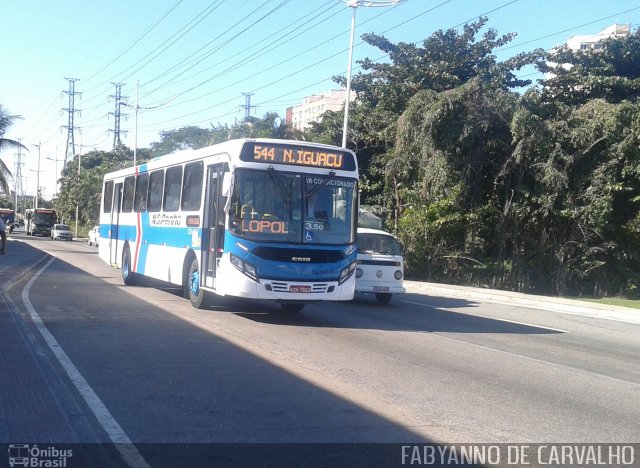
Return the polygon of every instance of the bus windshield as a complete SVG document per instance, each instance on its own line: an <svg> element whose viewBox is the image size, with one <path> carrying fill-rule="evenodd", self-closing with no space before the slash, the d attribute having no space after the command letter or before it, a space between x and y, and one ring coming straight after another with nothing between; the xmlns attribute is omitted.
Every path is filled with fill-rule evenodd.
<svg viewBox="0 0 640 468"><path fill-rule="evenodd" d="M236 173L230 211L230 230L234 235L256 241L266 241L329 244L339 245L354 242L354 235L357 183L355 179L337 177L332 173L328 175L317 175L277 171L272 168L265 170L238 169Z"/></svg>
<svg viewBox="0 0 640 468"><path fill-rule="evenodd" d="M55 222L56 218L55 213L48 212L44 213L38 212L34 212L34 224L39 225L49 225L53 226Z"/></svg>

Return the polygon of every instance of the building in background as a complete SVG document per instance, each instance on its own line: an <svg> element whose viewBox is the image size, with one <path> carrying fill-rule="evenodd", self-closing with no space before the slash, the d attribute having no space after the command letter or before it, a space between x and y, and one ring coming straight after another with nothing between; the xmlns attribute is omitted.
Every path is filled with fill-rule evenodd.
<svg viewBox="0 0 640 468"><path fill-rule="evenodd" d="M309 126L311 122L319 122L323 113L327 111L339 111L343 109L346 93L343 88L338 90L332 90L327 93L313 95L306 97L300 105L290 107L286 109L286 123L291 123L293 127L299 130L303 130ZM355 97L352 92L350 100L353 101Z"/></svg>
<svg viewBox="0 0 640 468"><path fill-rule="evenodd" d="M566 42L567 48L574 50L596 50L600 48L599 44L603 39L624 37L630 35L630 24L614 24L602 30L600 33L592 35L581 35L571 36Z"/></svg>

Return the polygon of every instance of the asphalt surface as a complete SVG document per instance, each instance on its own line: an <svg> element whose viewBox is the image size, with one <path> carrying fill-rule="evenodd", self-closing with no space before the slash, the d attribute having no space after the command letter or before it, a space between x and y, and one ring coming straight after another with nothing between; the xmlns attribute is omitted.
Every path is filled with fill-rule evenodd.
<svg viewBox="0 0 640 468"><path fill-rule="evenodd" d="M210 389L225 389L234 399L217 402L227 409L253 385L263 386L272 416L280 419L289 414L295 414L283 427L299 425L305 418L320 421L338 413L355 415L359 427L368 427L372 432L362 434L362 440L383 436L397 440L429 441L385 422L342 399L336 398L255 359L229 345L224 339L212 340L204 325L202 336L186 330L185 315L173 317L150 313L148 305L133 311L126 329L117 335L118 343L112 344L110 335L100 332L122 321L114 315L92 316L86 307L67 307L64 312L71 320L58 324L55 319L60 310L59 301L67 295L82 296L86 304L99 289L88 283L85 288L56 292L56 298L43 297L35 288L31 291L35 301L43 305L43 319L78 365L87 370L87 378L108 390L101 393L120 421L125 421L138 442L169 441L179 440L165 430L167 412L151 413L152 421L141 421L131 417L136 411L135 402L173 408L169 419L176 424L174 434L188 433L192 440L206 441L208 437L226 436L228 442L238 442L244 421L221 420L226 429L238 425L238 434L198 432L198 427L208 427L211 414L191 413L193 407L201 408L199 398ZM102 443L109 442L103 426L91 416L85 401L79 397L37 330L37 325L20 304L20 292L26 282L51 260L49 255L22 242L19 233L10 242L7 254L0 259L0 442L51 442L84 443L76 453L73 466L120 466L123 454ZM411 362L431 355L429 374L435 375L448 366L447 359L456 359L458 370L472 383L483 378L468 356L452 354L439 358L436 349L429 349L416 332L428 331L448 339L478 340L477 354L488 353L488 346L502 350L505 362L511 359L509 336L520 336L526 343L529 334L554 336L555 330L534 329L525 324L499 322L430 309L428 318L421 324L413 317L390 328L382 308L367 314L366 339L378 341L381 361L389 358L384 348L390 345L377 337L375 323L379 323L380 331L415 332L402 334L416 353L402 358L409 366L396 371L403 382L411 382ZM546 297L407 281L405 285L410 293L458 299L460 306L477 301L601 318L621 322L638 323L636 310ZM218 363L192 368L198 372L228 375L223 383L200 377L189 379L190 362L180 359L185 355L216 355L238 367L254 369L251 375L258 381L246 381ZM161 369L156 361L137 367L127 365L127 350L141 352L150 346L163 356ZM593 369L596 364L611 378L623 379L633 373L623 368L607 368L607 363L581 362L577 351L571 368ZM343 314L340 318L345 329L337 335L349 334L354 339L364 339L364 334L349 332L359 328L357 315ZM286 388L294 395L306 395L304 406L289 408L278 400L281 388ZM322 331L322 327L340 323L328 314L326 321L310 313L300 325ZM286 323L273 337L265 335L265 344L283 338L293 343L300 331ZM47 269L57 279L69 278L69 286L76 272L56 262ZM78 335L73 328L96 322L85 338L96 347L74 343ZM323 436L315 426L313 436L333 440L353 441L352 433L329 432ZM290 440L292 435L270 428L263 436L265 441ZM446 394L449 384L462 377L451 374L451 382L430 382L437 388L442 387L442 404L447 404ZM285 360L274 360L278 366L287 367L295 352L278 347ZM148 401L150 395L182 395L172 402ZM256 323L271 324L270 319L249 310L246 316ZM570 340L551 352L565 358L571 351ZM501 382L487 382L482 385L488 396L495 392ZM362 377L376 382L375 373L383 370L364 368ZM612 415L593 415L586 412L585 425L598 424L598 418ZM172 343L172 336L177 333L191 338L187 344ZM122 378L127 372L141 381L132 388ZM82 349L108 350L110 354L86 356ZM580 376L573 376L569 371L566 382L578 389ZM549 378L547 369L531 367L542 380ZM118 397L122 391L140 395L126 402ZM216 419L234 417L233 413L216 410ZM621 413L614 416L623 424L634 425ZM451 407L452 412L465 405L465 401L456 401ZM425 383L414 379L416 396ZM310 342L325 334L309 333L306 338ZM348 372L347 365L342 369L321 369L327 372ZM178 376L177 380L162 379L161 373ZM255 419L254 427L265 427L265 420ZM138 375L139 367L148 368L148 375ZM305 427L301 425L299 440L305 440ZM425 304L405 305L405 312ZM145 325L135 320L137 314L146 319ZM338 346L344 345L334 337L328 337ZM193 388L186 387L185 383L196 380ZM162 387L147 391L149 384ZM252 440L258 440L262 435L253 433ZM288 466L290 460L282 460L281 466ZM247 337L239 336L235 346ZM318 353L325 343L318 341ZM114 361L125 363L116 369ZM0 467L6 461L0 453ZM292 335L282 336L290 327ZM425 402L415 401L417 409ZM389 377L380 374L379 382ZM538 342L530 339L532 348Z"/></svg>

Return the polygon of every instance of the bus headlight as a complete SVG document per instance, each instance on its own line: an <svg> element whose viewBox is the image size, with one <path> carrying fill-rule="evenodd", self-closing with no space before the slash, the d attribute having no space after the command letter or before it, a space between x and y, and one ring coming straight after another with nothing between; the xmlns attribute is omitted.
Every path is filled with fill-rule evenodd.
<svg viewBox="0 0 640 468"><path fill-rule="evenodd" d="M242 272L244 271L243 265L243 261L238 257L232 254L230 254L230 260L231 262L236 268Z"/></svg>
<svg viewBox="0 0 640 468"><path fill-rule="evenodd" d="M244 262L244 273L248 276L255 281L257 281L258 280L257 273L255 266L247 262Z"/></svg>
<svg viewBox="0 0 640 468"><path fill-rule="evenodd" d="M356 268L356 278L361 278L363 274L363 270L360 268Z"/></svg>
<svg viewBox="0 0 640 468"><path fill-rule="evenodd" d="M247 276L253 280L257 282L258 280L257 270L255 266L247 262L232 254L230 254L230 260L234 267Z"/></svg>
<svg viewBox="0 0 640 468"><path fill-rule="evenodd" d="M357 263L353 262L342 270L339 277L339 284L343 283L352 275L356 268L356 264Z"/></svg>
<svg viewBox="0 0 640 468"><path fill-rule="evenodd" d="M395 279L398 280L402 279L403 275L402 271L401 270L397 270L394 274Z"/></svg>

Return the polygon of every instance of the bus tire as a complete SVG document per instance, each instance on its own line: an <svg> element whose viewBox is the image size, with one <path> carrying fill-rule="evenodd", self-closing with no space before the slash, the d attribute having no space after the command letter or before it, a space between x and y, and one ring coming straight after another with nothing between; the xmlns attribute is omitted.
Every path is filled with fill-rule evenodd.
<svg viewBox="0 0 640 468"><path fill-rule="evenodd" d="M197 309L202 309L207 307L208 303L208 292L200 288L200 276L199 267L197 259L193 257L189 268L184 287L185 295L190 301L193 307Z"/></svg>
<svg viewBox="0 0 640 468"><path fill-rule="evenodd" d="M391 301L392 295L393 294L387 293L375 293L375 296L378 303L383 304L387 304Z"/></svg>
<svg viewBox="0 0 640 468"><path fill-rule="evenodd" d="M122 276L124 284L128 286L134 285L136 282L136 274L132 271L131 264L131 259L130 250L128 246L126 246L123 253L122 260Z"/></svg>

